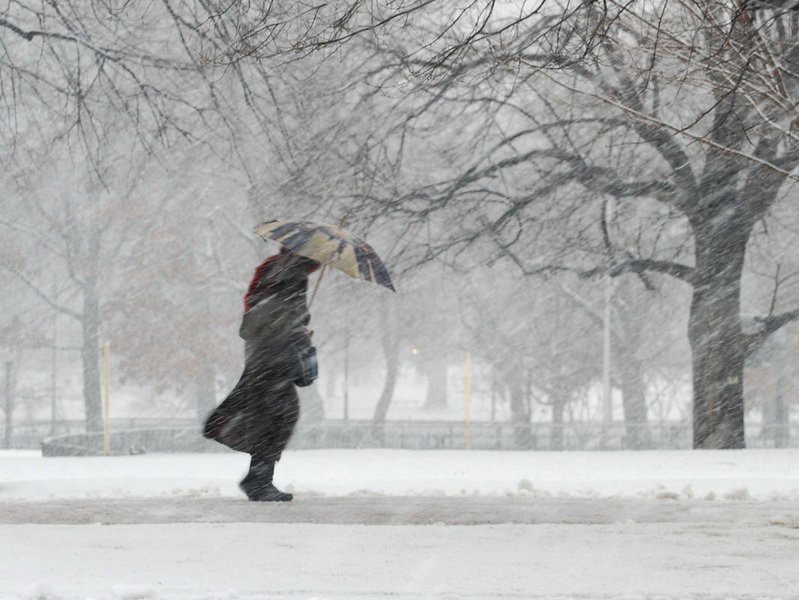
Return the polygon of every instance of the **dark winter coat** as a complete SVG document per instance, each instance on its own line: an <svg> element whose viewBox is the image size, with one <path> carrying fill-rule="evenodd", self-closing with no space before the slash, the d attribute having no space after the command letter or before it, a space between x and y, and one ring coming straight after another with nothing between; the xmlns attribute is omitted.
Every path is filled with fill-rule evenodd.
<svg viewBox="0 0 799 600"><path fill-rule="evenodd" d="M228 396L209 417L203 434L233 449L255 455L264 460L278 460L289 441L299 416L299 401L295 385L302 374L301 357L312 350L310 334L307 328L310 318L306 305L307 264L299 268L296 263L284 264L277 261L266 274L272 276L266 293L260 294L261 298L253 298L251 308L244 313L239 335L245 340L245 368L240 380Z"/></svg>

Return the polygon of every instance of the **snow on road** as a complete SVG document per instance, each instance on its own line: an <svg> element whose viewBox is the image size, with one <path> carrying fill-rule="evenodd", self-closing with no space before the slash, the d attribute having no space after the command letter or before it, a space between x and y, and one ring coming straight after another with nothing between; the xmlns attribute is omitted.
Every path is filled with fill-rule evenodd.
<svg viewBox="0 0 799 600"><path fill-rule="evenodd" d="M0 582L0 598L122 598L223 598L227 600L257 598L512 598L702 598L796 598L799 591L798 561L799 531L782 527L659 523L598 525L378 526L262 523L202 524L157 525L26 525L0 526L0 563L7 572Z"/></svg>
<svg viewBox="0 0 799 600"><path fill-rule="evenodd" d="M621 600L799 600L799 451L584 453L341 451L288 452L279 468L279 484L293 486L298 499L287 506L244 502L235 486L248 458L238 454L182 455L44 459L33 453L0 453L0 600L359 600L375 598Z"/></svg>

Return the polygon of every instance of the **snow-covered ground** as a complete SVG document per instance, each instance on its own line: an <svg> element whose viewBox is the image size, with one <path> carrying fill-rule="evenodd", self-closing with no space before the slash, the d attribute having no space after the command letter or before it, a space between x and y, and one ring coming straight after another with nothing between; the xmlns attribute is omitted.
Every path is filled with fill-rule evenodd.
<svg viewBox="0 0 799 600"><path fill-rule="evenodd" d="M17 525L0 527L0 563L5 572L0 597L49 600L58 597L133 600L137 598L246 599L445 598L613 598L635 599L696 598L795 598L799 594L798 561L799 531L782 528L689 525L677 524L439 526L361 526L235 523L229 524L120 525L112 526Z"/></svg>
<svg viewBox="0 0 799 600"><path fill-rule="evenodd" d="M32 452L0 452L0 599L202 600L418 598L709 599L799 598L799 450L711 452L572 453L333 450L288 452L278 468L278 484L294 490L298 499L290 505L260 505L243 501L235 484L247 466L247 456L235 454L193 455L149 455L102 458L43 458Z"/></svg>
<svg viewBox="0 0 799 600"><path fill-rule="evenodd" d="M603 497L666 497L736 499L799 499L799 449L726 451L569 452L417 451L371 449L294 451L285 453L276 470L276 483L299 494L336 496L349 495L499 495ZM241 496L236 482L247 470L249 456L237 453L203 454L161 454L130 456L41 458L36 451L0 451L0 499L18 499L189 495L198 496Z"/></svg>

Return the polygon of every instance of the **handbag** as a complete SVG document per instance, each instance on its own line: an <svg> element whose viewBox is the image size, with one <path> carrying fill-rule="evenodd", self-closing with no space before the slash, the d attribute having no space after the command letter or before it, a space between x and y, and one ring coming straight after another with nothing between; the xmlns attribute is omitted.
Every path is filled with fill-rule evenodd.
<svg viewBox="0 0 799 600"><path fill-rule="evenodd" d="M316 350L314 346L311 345L304 348L298 355L298 376L294 379L293 383L299 387L306 387L312 384L318 378L318 362Z"/></svg>

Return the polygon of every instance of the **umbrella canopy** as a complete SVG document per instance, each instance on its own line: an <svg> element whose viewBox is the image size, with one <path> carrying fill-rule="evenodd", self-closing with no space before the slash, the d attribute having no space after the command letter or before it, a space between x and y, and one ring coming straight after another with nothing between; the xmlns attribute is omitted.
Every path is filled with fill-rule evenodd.
<svg viewBox="0 0 799 600"><path fill-rule="evenodd" d="M390 275L378 255L368 243L344 230L335 226L304 221L283 221L273 220L261 224L255 229L255 233L265 239L270 239L279 243L297 254L313 259L323 264L341 271L354 278L373 282L395 291Z"/></svg>

